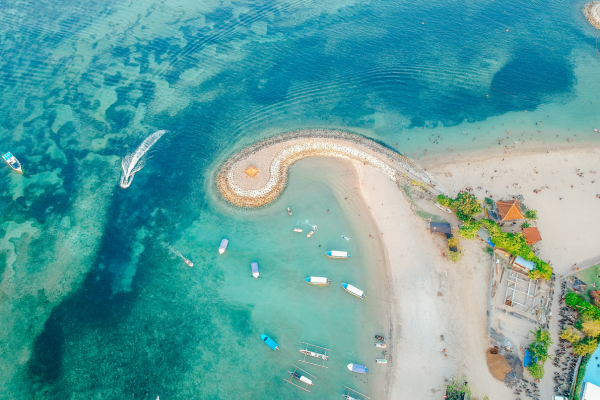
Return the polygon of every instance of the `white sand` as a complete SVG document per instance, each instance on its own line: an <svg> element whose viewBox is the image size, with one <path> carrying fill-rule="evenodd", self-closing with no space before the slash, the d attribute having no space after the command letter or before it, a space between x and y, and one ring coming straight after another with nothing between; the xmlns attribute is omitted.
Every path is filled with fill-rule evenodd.
<svg viewBox="0 0 600 400"><path fill-rule="evenodd" d="M362 194L380 230L387 252L390 265L394 295L393 326L390 339L392 378L390 385L390 399L441 399L445 393L444 381L458 375L467 376L475 396L489 396L490 400L511 398L511 391L503 383L493 378L486 365L485 353L489 346L487 338L487 300L490 260L476 243L466 243L467 255L458 265L442 258L443 236L430 235L426 229L426 222L415 215L405 197L396 185L375 169L358 163L354 163L358 170ZM448 351L448 359L441 352L445 347ZM440 341L440 335L445 335L445 341Z"/></svg>

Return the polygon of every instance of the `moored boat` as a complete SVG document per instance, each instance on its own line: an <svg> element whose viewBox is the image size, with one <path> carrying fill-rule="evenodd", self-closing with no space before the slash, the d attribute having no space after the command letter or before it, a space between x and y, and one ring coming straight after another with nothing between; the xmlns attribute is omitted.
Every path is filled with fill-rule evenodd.
<svg viewBox="0 0 600 400"><path fill-rule="evenodd" d="M347 367L350 371L357 373L364 374L369 371L364 365L356 364L348 364Z"/></svg>
<svg viewBox="0 0 600 400"><path fill-rule="evenodd" d="M311 277L304 278L306 282L313 285L329 285L331 282L328 278L324 277L317 277L311 276Z"/></svg>
<svg viewBox="0 0 600 400"><path fill-rule="evenodd" d="M308 385L313 385L313 384L312 380L301 374L295 371L294 372L290 371L288 371L292 377Z"/></svg>
<svg viewBox="0 0 600 400"><path fill-rule="evenodd" d="M261 334L261 338L265 344L269 346L272 350L279 350L278 344L276 342L266 335L265 334Z"/></svg>
<svg viewBox="0 0 600 400"><path fill-rule="evenodd" d="M288 206L287 211L290 216L292 216L292 211L290 207L289 208Z"/></svg>
<svg viewBox="0 0 600 400"><path fill-rule="evenodd" d="M337 251L334 250L326 252L327 257L332 258L341 259L345 259L350 258L350 256L347 252L343 251Z"/></svg>
<svg viewBox="0 0 600 400"><path fill-rule="evenodd" d="M16 158L11 152L6 152L2 157L4 161L8 164L10 168L19 173L23 173L22 168L20 163Z"/></svg>
<svg viewBox="0 0 600 400"><path fill-rule="evenodd" d="M375 343L375 347L378 348L386 348L386 344L384 343Z"/></svg>
<svg viewBox="0 0 600 400"><path fill-rule="evenodd" d="M341 285L343 289L347 291L349 293L361 299L365 299L367 297L366 296L363 291L347 283L342 283Z"/></svg>
<svg viewBox="0 0 600 400"><path fill-rule="evenodd" d="M300 228L295 228L294 227L293 232L297 232L300 233L304 231Z"/></svg>
<svg viewBox="0 0 600 400"><path fill-rule="evenodd" d="M222 240L219 249L219 254L223 254L226 250L228 244L228 240L229 239L225 238L223 239Z"/></svg>
<svg viewBox="0 0 600 400"><path fill-rule="evenodd" d="M252 274L254 278L258 278L259 276L259 267L257 262L255 261L253 261L251 265L252 273Z"/></svg>
<svg viewBox="0 0 600 400"><path fill-rule="evenodd" d="M385 343L386 339L386 338L380 335L375 335L375 339L382 341L384 341Z"/></svg>
<svg viewBox="0 0 600 400"><path fill-rule="evenodd" d="M376 363L383 364L387 364L387 359L376 359Z"/></svg>
<svg viewBox="0 0 600 400"><path fill-rule="evenodd" d="M318 353L305 349L301 349L300 352L305 355L308 356L320 359L324 361L328 361L329 358L330 357L325 354Z"/></svg>

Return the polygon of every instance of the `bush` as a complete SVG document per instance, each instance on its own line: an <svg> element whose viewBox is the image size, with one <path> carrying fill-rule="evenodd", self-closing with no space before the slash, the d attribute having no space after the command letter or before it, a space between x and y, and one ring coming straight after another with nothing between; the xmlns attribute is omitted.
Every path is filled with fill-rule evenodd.
<svg viewBox="0 0 600 400"><path fill-rule="evenodd" d="M451 203L450 207L456 210L456 214L458 218L462 221L469 221L475 216L481 213L482 209L480 204L476 197L472 194L467 192L460 192L457 196Z"/></svg>
<svg viewBox="0 0 600 400"><path fill-rule="evenodd" d="M571 343L575 343L581 340L581 336L579 331L573 328L570 327L563 330L560 335L560 338L568 341Z"/></svg>
<svg viewBox="0 0 600 400"><path fill-rule="evenodd" d="M593 338L600 336L600 320L596 320L589 316L583 316L582 330L586 335L590 337L595 337Z"/></svg>
<svg viewBox="0 0 600 400"><path fill-rule="evenodd" d="M533 220L537 220L537 211L535 210L527 210L525 213L525 218Z"/></svg>
<svg viewBox="0 0 600 400"><path fill-rule="evenodd" d="M581 296L574 293L570 293L566 295L565 300L566 304L570 306L580 312L583 316L587 316L593 318L591 319L600 320L600 309L594 306L585 300Z"/></svg>
<svg viewBox="0 0 600 400"><path fill-rule="evenodd" d="M448 246L452 248L453 247L458 247L459 243L459 241L458 237L454 236L450 238L447 241Z"/></svg>
<svg viewBox="0 0 600 400"><path fill-rule="evenodd" d="M460 252L449 251L449 253L448 255L450 260L456 263L457 262L460 260L461 256Z"/></svg>
<svg viewBox="0 0 600 400"><path fill-rule="evenodd" d="M494 200L490 198L487 198L486 196L485 200L486 204L491 206L492 205L494 204Z"/></svg>
<svg viewBox="0 0 600 400"><path fill-rule="evenodd" d="M600 291L596 290L597 291L591 291L589 292L593 300L594 304L596 307L600 306Z"/></svg>
<svg viewBox="0 0 600 400"><path fill-rule="evenodd" d="M596 349L598 345L598 340L595 338L587 337L578 342L573 344L573 353L582 356L588 355L593 353Z"/></svg>
<svg viewBox="0 0 600 400"><path fill-rule="evenodd" d="M441 205L445 207L449 207L452 199L448 198L442 194L441 194L437 196L437 202Z"/></svg>
<svg viewBox="0 0 600 400"><path fill-rule="evenodd" d="M552 342L551 336L548 330L538 329L534 334L534 341L530 344L529 349L532 359L537 360L536 363L533 363L527 368L534 379L539 379L543 378L545 372L544 369L544 362L550 358L548 350Z"/></svg>
<svg viewBox="0 0 600 400"><path fill-rule="evenodd" d="M481 221L472 220L462 224L459 229L458 234L462 237L466 239L474 240L477 233L482 226L483 225Z"/></svg>
<svg viewBox="0 0 600 400"><path fill-rule="evenodd" d="M528 367L527 368L530 373L534 379L542 379L545 373L544 367L543 363L539 363L532 364Z"/></svg>
<svg viewBox="0 0 600 400"><path fill-rule="evenodd" d="M531 225L527 222L523 222L525 223L522 223L521 228L529 228L530 226Z"/></svg>

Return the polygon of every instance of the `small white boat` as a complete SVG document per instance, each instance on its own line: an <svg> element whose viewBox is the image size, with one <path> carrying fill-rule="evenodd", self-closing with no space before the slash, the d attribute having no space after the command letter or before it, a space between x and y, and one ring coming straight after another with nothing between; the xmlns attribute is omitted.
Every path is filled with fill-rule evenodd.
<svg viewBox="0 0 600 400"><path fill-rule="evenodd" d="M350 256L347 252L343 251L337 251L334 250L326 252L327 257L332 258L341 259L345 259L350 258Z"/></svg>
<svg viewBox="0 0 600 400"><path fill-rule="evenodd" d="M376 359L376 363L383 364L387 364L387 359Z"/></svg>
<svg viewBox="0 0 600 400"><path fill-rule="evenodd" d="M386 348L386 344L384 343L375 343L375 347L378 348Z"/></svg>
<svg viewBox="0 0 600 400"><path fill-rule="evenodd" d="M184 261L189 267L193 267L193 263L188 259L184 259Z"/></svg>
<svg viewBox="0 0 600 400"><path fill-rule="evenodd" d="M311 276L311 277L304 278L306 282L313 285L329 285L331 282L328 278L324 277L317 277Z"/></svg>
<svg viewBox="0 0 600 400"><path fill-rule="evenodd" d="M350 371L357 373L364 374L369 371L364 365L356 364L348 364L347 367Z"/></svg>
<svg viewBox="0 0 600 400"><path fill-rule="evenodd" d="M442 206L439 202L435 202L434 205L439 208L443 211L447 213L452 213L452 210L451 210L447 208Z"/></svg>
<svg viewBox="0 0 600 400"><path fill-rule="evenodd" d="M223 254L226 250L228 244L228 240L229 239L225 238L223 239L222 240L219 249L219 254Z"/></svg>
<svg viewBox="0 0 600 400"><path fill-rule="evenodd" d="M6 152L2 157L4 161L8 164L10 168L19 173L23 173L22 168L20 163L16 158L11 152Z"/></svg>
<svg viewBox="0 0 600 400"><path fill-rule="evenodd" d="M298 351L305 355L308 356L320 359L324 361L328 361L329 358L330 357L325 354L318 353L303 349L302 349Z"/></svg>
<svg viewBox="0 0 600 400"><path fill-rule="evenodd" d="M259 267L257 262L255 261L253 261L251 265L252 273L252 274L254 278L258 278L259 276Z"/></svg>
<svg viewBox="0 0 600 400"><path fill-rule="evenodd" d="M361 299L365 299L367 297L366 296L363 291L347 283L342 283L341 285L343 289L347 291L349 293Z"/></svg>
<svg viewBox="0 0 600 400"><path fill-rule="evenodd" d="M295 228L294 227L293 232L297 232L300 233L304 231L300 228Z"/></svg>
<svg viewBox="0 0 600 400"><path fill-rule="evenodd" d="M290 207L289 208L288 206L287 211L290 216L292 216L292 211Z"/></svg>
<svg viewBox="0 0 600 400"><path fill-rule="evenodd" d="M308 239L309 238L315 233L316 227L316 225L307 235Z"/></svg>

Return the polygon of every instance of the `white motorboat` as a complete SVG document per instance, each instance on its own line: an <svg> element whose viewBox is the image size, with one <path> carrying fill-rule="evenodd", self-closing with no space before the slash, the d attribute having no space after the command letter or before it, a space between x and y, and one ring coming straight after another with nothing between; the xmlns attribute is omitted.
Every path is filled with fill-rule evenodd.
<svg viewBox="0 0 600 400"><path fill-rule="evenodd" d="M378 348L386 348L386 344L384 343L375 343L375 347Z"/></svg>
<svg viewBox="0 0 600 400"><path fill-rule="evenodd" d="M293 231L294 232L300 233L304 231L300 228L294 228Z"/></svg>
<svg viewBox="0 0 600 400"><path fill-rule="evenodd" d="M343 251L337 251L334 250L326 252L327 257L332 258L341 259L345 259L350 258L350 256L347 252Z"/></svg>
<svg viewBox="0 0 600 400"><path fill-rule="evenodd" d="M222 240L219 249L219 254L223 254L226 250L228 244L228 240L229 239L225 238L223 239Z"/></svg>
<svg viewBox="0 0 600 400"><path fill-rule="evenodd" d="M11 152L6 152L2 157L4 161L8 164L10 168L16 172L21 173L23 173L22 168L20 163L17 159Z"/></svg>
<svg viewBox="0 0 600 400"><path fill-rule="evenodd" d="M315 233L316 227L316 225L307 235L308 239L309 238Z"/></svg>
<svg viewBox="0 0 600 400"><path fill-rule="evenodd" d="M290 207L289 208L288 206L287 211L290 216L292 216L292 211Z"/></svg>

